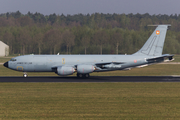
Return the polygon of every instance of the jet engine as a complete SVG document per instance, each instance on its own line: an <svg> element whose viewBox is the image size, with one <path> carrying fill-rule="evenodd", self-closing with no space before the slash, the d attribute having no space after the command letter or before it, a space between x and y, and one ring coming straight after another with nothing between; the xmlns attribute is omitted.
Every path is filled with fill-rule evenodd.
<svg viewBox="0 0 180 120"><path fill-rule="evenodd" d="M69 66L61 66L63 67L58 67L57 70L57 74L60 75L72 75L75 71L75 69L73 67Z"/></svg>
<svg viewBox="0 0 180 120"><path fill-rule="evenodd" d="M77 73L83 74L92 73L95 69L96 68L92 65L78 65L77 68Z"/></svg>

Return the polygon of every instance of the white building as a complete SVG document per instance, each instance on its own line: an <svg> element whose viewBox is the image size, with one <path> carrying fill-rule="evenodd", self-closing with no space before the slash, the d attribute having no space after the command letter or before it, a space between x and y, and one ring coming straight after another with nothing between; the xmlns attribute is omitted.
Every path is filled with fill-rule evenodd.
<svg viewBox="0 0 180 120"><path fill-rule="evenodd" d="M9 46L4 43L1 41L0 42L0 57L4 56L8 56L9 54Z"/></svg>

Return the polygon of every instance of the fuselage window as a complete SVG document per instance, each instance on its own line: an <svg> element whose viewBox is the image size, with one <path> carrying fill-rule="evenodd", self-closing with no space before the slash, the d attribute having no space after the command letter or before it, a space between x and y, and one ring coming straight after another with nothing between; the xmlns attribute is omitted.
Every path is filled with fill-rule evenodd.
<svg viewBox="0 0 180 120"><path fill-rule="evenodd" d="M15 61L17 60L13 58L9 61Z"/></svg>

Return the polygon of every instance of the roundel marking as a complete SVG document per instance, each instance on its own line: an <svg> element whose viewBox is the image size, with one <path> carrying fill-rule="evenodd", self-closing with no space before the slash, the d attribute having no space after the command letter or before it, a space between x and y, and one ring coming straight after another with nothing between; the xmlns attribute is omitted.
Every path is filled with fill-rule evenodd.
<svg viewBox="0 0 180 120"><path fill-rule="evenodd" d="M157 29L156 34L159 35L160 33L159 29L158 31Z"/></svg>
<svg viewBox="0 0 180 120"><path fill-rule="evenodd" d="M136 61L138 60L134 60L134 63L138 62Z"/></svg>

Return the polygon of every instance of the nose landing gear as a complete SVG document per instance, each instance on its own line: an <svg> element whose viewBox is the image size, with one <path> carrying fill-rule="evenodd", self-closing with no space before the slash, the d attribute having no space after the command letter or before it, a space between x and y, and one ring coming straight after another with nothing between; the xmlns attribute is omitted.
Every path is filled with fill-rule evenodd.
<svg viewBox="0 0 180 120"><path fill-rule="evenodd" d="M28 75L29 74L25 73L24 72L23 77L28 77Z"/></svg>

